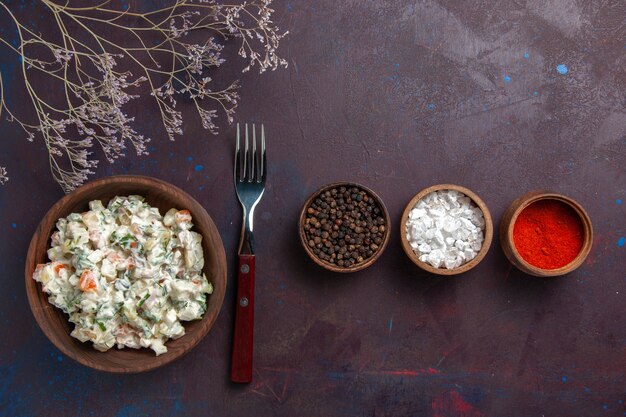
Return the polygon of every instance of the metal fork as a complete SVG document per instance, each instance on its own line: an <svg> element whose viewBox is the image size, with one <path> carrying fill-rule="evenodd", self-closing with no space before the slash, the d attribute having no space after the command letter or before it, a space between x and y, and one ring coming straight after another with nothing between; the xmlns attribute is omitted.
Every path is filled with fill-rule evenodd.
<svg viewBox="0 0 626 417"><path fill-rule="evenodd" d="M254 319L254 297L255 263L253 229L254 209L259 202L265 190L266 170L266 155L264 126L261 124L261 141L260 156L257 151L256 128L252 124L252 147L249 146L248 124L245 124L245 141L243 153L240 144L240 125L237 123L237 137L234 167L234 179L237 196L243 208L243 221L238 254L238 263L237 298L231 367L231 378L232 382L251 383L252 375L253 341Z"/></svg>

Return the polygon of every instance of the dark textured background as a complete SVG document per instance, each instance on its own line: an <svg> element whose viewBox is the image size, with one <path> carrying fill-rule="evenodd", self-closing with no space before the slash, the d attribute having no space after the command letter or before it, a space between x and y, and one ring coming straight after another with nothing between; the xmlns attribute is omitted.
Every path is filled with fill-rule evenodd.
<svg viewBox="0 0 626 417"><path fill-rule="evenodd" d="M264 122L268 131L269 184L257 213L257 293L254 383L236 387L227 380L234 297L232 275L224 307L212 331L191 353L168 367L138 376L111 375L86 369L63 356L40 332L29 310L23 283L23 264L29 240L40 218L62 194L50 177L41 142L27 143L15 125L1 121L1 162L10 168L11 181L0 190L0 414L8 416L245 416L625 416L626 382L626 246L626 109L626 3L622 0L321 1L276 1L275 22L291 32L280 48L290 68L265 75L245 74L237 120ZM574 197L588 210L595 228L594 246L586 264L569 276L548 280L526 276L509 265L496 238L488 255L478 267L461 277L441 279L419 272L402 253L397 228L404 205L420 189L443 181L468 186L485 200L497 224L508 203L527 190L550 189ZM189 192L205 206L221 232L232 270L241 216L231 180L233 127L225 127L217 138L204 133L187 104L185 136L171 144L154 123L155 109L129 106L129 111L138 115L138 126L153 136L151 157L130 156L113 165L102 163L96 177L133 172L165 179ZM360 182L374 189L385 200L392 217L394 238L381 259L368 270L346 277L316 268L298 245L296 225L298 212L307 195L323 184L342 179ZM20 80L15 57L4 51L1 60L11 104L26 110L24 96L14 88ZM39 9L26 1L23 6L36 20ZM236 78L235 66L226 66L222 73ZM559 64L568 67L565 75L556 71Z"/></svg>

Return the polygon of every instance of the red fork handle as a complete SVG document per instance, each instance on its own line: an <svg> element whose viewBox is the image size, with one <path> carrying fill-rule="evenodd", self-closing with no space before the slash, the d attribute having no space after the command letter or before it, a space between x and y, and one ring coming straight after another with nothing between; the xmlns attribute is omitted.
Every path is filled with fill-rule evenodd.
<svg viewBox="0 0 626 417"><path fill-rule="evenodd" d="M254 296L255 274L255 255L239 255L238 260L238 272L235 323L232 352L231 371L231 381L239 383L249 383L252 379L253 347L254 317Z"/></svg>

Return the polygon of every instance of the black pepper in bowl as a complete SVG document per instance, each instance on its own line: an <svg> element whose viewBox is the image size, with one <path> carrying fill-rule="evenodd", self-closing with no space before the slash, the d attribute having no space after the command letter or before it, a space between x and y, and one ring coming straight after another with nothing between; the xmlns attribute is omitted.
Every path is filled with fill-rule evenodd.
<svg viewBox="0 0 626 417"><path fill-rule="evenodd" d="M380 198L372 191L362 185L347 183L338 183L326 186L316 192L306 202L300 220L300 236L305 249L316 263L328 269L338 272L353 272L371 265L382 252L387 244L389 232L389 216Z"/></svg>

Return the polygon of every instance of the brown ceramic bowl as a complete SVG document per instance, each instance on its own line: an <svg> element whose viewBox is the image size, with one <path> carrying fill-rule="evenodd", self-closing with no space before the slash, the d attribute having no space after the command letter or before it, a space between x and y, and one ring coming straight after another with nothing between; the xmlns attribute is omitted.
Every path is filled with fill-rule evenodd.
<svg viewBox="0 0 626 417"><path fill-rule="evenodd" d="M511 263L524 272L531 275L541 277L550 277L563 275L573 271L579 267L584 261L588 255L591 249L593 238L593 231L590 218L581 205L574 200L566 196L555 193L539 191L533 191L523 195L517 199L513 201L505 212L499 228L500 243L505 254ZM513 236L513 229L518 216L526 207L535 202L543 199L550 199L559 201L568 205L577 213L581 221L584 232L584 236L583 245L577 257L570 263L560 268L548 270L537 267L525 261L518 252L514 243Z"/></svg>
<svg viewBox="0 0 626 417"><path fill-rule="evenodd" d="M99 370L118 373L135 373L151 370L171 362L188 352L205 336L215 321L223 302L226 287L227 273L224 248L216 226L202 206L188 194L176 187L161 180L138 176L117 176L94 181L83 186L59 200L48 212L40 223L30 243L25 268L25 281L28 300L34 316L41 329L54 345L65 354L82 364ZM69 323L67 315L48 302L48 296L42 290L41 285L32 278L36 265L48 262L47 252L57 219L64 217L73 212L82 212L88 210L88 202L99 198L105 204L113 197L117 195L123 196L132 194L144 196L148 204L158 208L162 214L171 208L188 209L192 214L195 231L203 236L202 244L205 261L204 272L214 287L214 293L208 297L207 310L202 319L183 323L186 334L177 340L170 340L166 344L168 352L156 357L152 350L146 348L140 349L125 348L120 350L114 347L106 352L99 352L93 348L91 342L82 343L69 335L75 325Z"/></svg>
<svg viewBox="0 0 626 417"><path fill-rule="evenodd" d="M439 184L427 188L421 191L412 198L406 207L401 218L400 231L402 246L408 257L420 268L428 272L439 275L454 275L466 272L473 268L481 262L489 250L493 235L493 225L490 213L485 203L472 191L464 187L451 184ZM419 201L427 195L435 191L441 190L455 190L467 196L482 210L485 222L484 239L482 246L475 258L468 262L454 269L440 268L436 268L420 260L418 256L411 247L406 235L406 226L410 212Z"/></svg>
<svg viewBox="0 0 626 417"><path fill-rule="evenodd" d="M349 182L337 182L325 186L317 190L308 198L303 206L298 223L300 240L304 249L311 259L318 265L333 272L348 273L359 271L371 266L381 255L389 242L391 225L388 211L381 198L370 189L360 184ZM366 192L371 197L372 197L381 210L381 214L385 221L386 228L382 242L372 256L360 263L347 267L339 266L330 262L318 258L313 251L308 245L304 228L306 222L307 210L314 200L322 193L333 188L342 186L349 187L355 187Z"/></svg>

